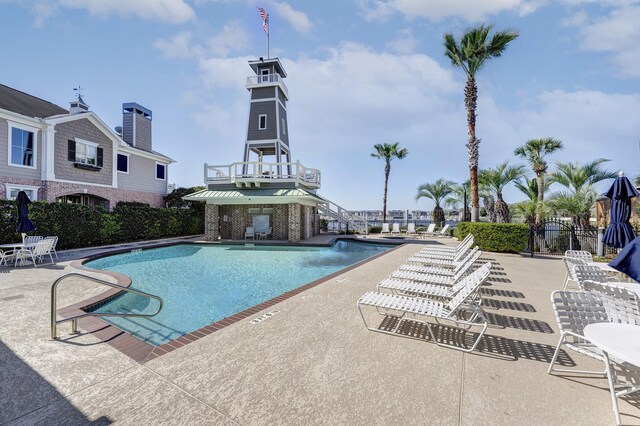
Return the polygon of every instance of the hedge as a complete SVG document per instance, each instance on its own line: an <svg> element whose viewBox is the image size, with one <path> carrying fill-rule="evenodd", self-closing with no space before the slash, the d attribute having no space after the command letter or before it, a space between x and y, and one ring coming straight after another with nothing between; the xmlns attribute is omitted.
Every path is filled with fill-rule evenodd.
<svg viewBox="0 0 640 426"><path fill-rule="evenodd" d="M143 205L119 204L110 212L101 207L75 204L35 202L29 206L29 217L37 229L29 234L47 236L56 234L59 238L57 249L69 249L135 241L190 235L203 234L204 218L201 209L154 208ZM3 219L0 225L0 243L10 243L20 240L20 235L16 233L17 217L17 210L14 202L0 200L0 215Z"/></svg>
<svg viewBox="0 0 640 426"><path fill-rule="evenodd" d="M529 238L529 227L525 224L497 223L473 222L462 222L457 225L458 238L463 239L470 233L474 235L474 240L481 250L487 251L516 253L524 251L527 247Z"/></svg>

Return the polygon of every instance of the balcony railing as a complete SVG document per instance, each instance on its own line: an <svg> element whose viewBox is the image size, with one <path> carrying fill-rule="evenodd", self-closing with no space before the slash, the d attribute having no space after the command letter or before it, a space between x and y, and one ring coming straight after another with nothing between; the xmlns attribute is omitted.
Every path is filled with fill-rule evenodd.
<svg viewBox="0 0 640 426"><path fill-rule="evenodd" d="M209 185L224 184L234 184L239 186L255 184L255 186L259 186L263 183L293 183L297 186L303 186L314 189L319 188L321 183L321 175L320 170L305 167L299 162L273 163L259 162L238 162L227 165L213 165L205 164L204 174L205 184Z"/></svg>
<svg viewBox="0 0 640 426"><path fill-rule="evenodd" d="M265 75L256 75L247 77L247 88L251 88L258 87L262 85L272 85L276 83L280 86L286 97L288 98L288 89L283 80L279 74L267 74Z"/></svg>

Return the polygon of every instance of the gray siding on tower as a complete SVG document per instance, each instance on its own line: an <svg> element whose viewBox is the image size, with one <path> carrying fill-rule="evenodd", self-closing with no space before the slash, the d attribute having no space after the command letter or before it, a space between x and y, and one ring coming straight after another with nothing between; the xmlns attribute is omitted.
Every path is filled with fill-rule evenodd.
<svg viewBox="0 0 640 426"><path fill-rule="evenodd" d="M55 126L55 147L54 166L55 178L65 180L106 185L112 185L112 177L113 166L112 155L113 151L112 142L103 132L87 119L80 119L59 124ZM75 137L99 144L97 145L103 149L103 166L100 171L86 170L80 168L74 167L74 162L68 160L68 140L74 140Z"/></svg>
<svg viewBox="0 0 640 426"><path fill-rule="evenodd" d="M282 102L286 107L286 98L284 94L280 88L278 88L277 91L278 97L281 103Z"/></svg>
<svg viewBox="0 0 640 426"><path fill-rule="evenodd" d="M289 144L289 138L288 133L289 135L288 126L288 121L286 111L279 103L278 108L279 108L280 128L280 138L284 144L288 146ZM282 128L282 122L284 118L284 128Z"/></svg>
<svg viewBox="0 0 640 426"><path fill-rule="evenodd" d="M122 189L151 192L155 193L166 194L168 178L168 165L166 165L165 174L166 180L160 180L156 179L156 162L154 160L132 154L129 157L129 174L118 172L118 187Z"/></svg>
<svg viewBox="0 0 640 426"><path fill-rule="evenodd" d="M276 119L276 101L267 101L263 102L252 102L251 105L248 126L247 140L252 140L277 139ZM263 114L267 114L267 129L263 130L258 130L259 116Z"/></svg>
<svg viewBox="0 0 640 426"><path fill-rule="evenodd" d="M271 98L275 97L274 92L275 88L273 87L266 87L264 88L256 88L252 89L251 94L251 99L260 99Z"/></svg>
<svg viewBox="0 0 640 426"><path fill-rule="evenodd" d="M41 179L42 147L42 132L40 131L36 132L36 143L35 164L36 168L19 167L11 166L9 164L9 129L8 121L4 119L0 119L0 175L7 177L11 177L29 179Z"/></svg>
<svg viewBox="0 0 640 426"><path fill-rule="evenodd" d="M134 139L133 130L133 114L123 114L123 132L122 137L124 141L132 145L133 145L133 137Z"/></svg>
<svg viewBox="0 0 640 426"><path fill-rule="evenodd" d="M137 113L133 112L134 113L123 113L123 140L132 145L140 149L148 151L152 151L152 141L151 120Z"/></svg>

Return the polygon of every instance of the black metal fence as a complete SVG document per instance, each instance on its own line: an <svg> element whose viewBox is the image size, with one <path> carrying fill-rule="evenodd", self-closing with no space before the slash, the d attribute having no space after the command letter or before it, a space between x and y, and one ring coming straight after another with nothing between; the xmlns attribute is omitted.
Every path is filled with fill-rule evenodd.
<svg viewBox="0 0 640 426"><path fill-rule="evenodd" d="M570 221L562 219L551 218L544 221L538 225L532 225L530 229L528 250L532 256L536 254L555 255L562 256L566 250L581 250L588 251L595 255L597 254L599 238L597 227L576 225ZM617 253L617 249L604 245L604 255ZM640 232L640 227L636 226L634 230L637 236Z"/></svg>

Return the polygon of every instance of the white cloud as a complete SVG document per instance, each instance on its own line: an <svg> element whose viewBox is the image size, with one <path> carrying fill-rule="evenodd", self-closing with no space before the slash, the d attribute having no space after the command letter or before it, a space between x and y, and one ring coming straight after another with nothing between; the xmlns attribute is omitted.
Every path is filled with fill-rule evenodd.
<svg viewBox="0 0 640 426"><path fill-rule="evenodd" d="M413 32L411 28L406 28L399 31L396 38L390 42L386 43L386 47L398 53L406 54L414 52L418 44L417 39L413 36Z"/></svg>
<svg viewBox="0 0 640 426"><path fill-rule="evenodd" d="M162 52L166 57L173 58L184 58L193 57L199 60L203 60L211 56L225 57L232 53L238 53L247 49L250 44L249 36L244 27L236 20L228 22L217 34L196 43L194 34L189 31L180 32L168 39L159 39L154 42L153 46Z"/></svg>
<svg viewBox="0 0 640 426"><path fill-rule="evenodd" d="M32 10L35 14L34 25L37 29L43 27L45 21L56 13L57 8L54 3L44 2L38 1L33 6Z"/></svg>
<svg viewBox="0 0 640 426"><path fill-rule="evenodd" d="M279 17L288 22L294 29L297 33L309 33L313 26L306 13L293 9L292 6L287 3L274 1L271 4L277 15Z"/></svg>
<svg viewBox="0 0 640 426"><path fill-rule="evenodd" d="M640 5L638 6L628 6L615 9L607 16L596 20L582 27L580 31L581 39L581 47L588 50L603 52L613 54L612 60L619 68L620 74L635 77L640 77L640 45L638 41L640 37Z"/></svg>
<svg viewBox="0 0 640 426"><path fill-rule="evenodd" d="M586 24L589 18L587 13L583 10L581 10L562 20L562 25L568 27L580 27Z"/></svg>
<svg viewBox="0 0 640 426"><path fill-rule="evenodd" d="M432 20L438 20L448 17L458 17L470 22L479 21L490 15L505 11L514 11L523 16L537 9L545 1L535 0L486 0L480 1L458 0L432 0L428 1L420 0L359 0L360 6L363 11L365 18L369 20L384 19L393 13L398 12L404 15L406 19L424 18Z"/></svg>
<svg viewBox="0 0 640 426"><path fill-rule="evenodd" d="M184 31L177 34L168 40L162 39L156 40L153 45L153 47L161 51L167 58L184 58L196 56L201 49L200 47L192 45L192 33L188 31Z"/></svg>
<svg viewBox="0 0 640 426"><path fill-rule="evenodd" d="M244 26L238 21L234 20L226 24L219 33L208 39L207 44L210 52L215 55L226 56L231 53L245 51L250 45L250 38Z"/></svg>
<svg viewBox="0 0 640 426"><path fill-rule="evenodd" d="M104 16L118 15L123 16L134 16L148 20L154 20L176 24L181 24L195 19L195 13L185 0L60 0L59 5L65 7L86 10L93 15Z"/></svg>

